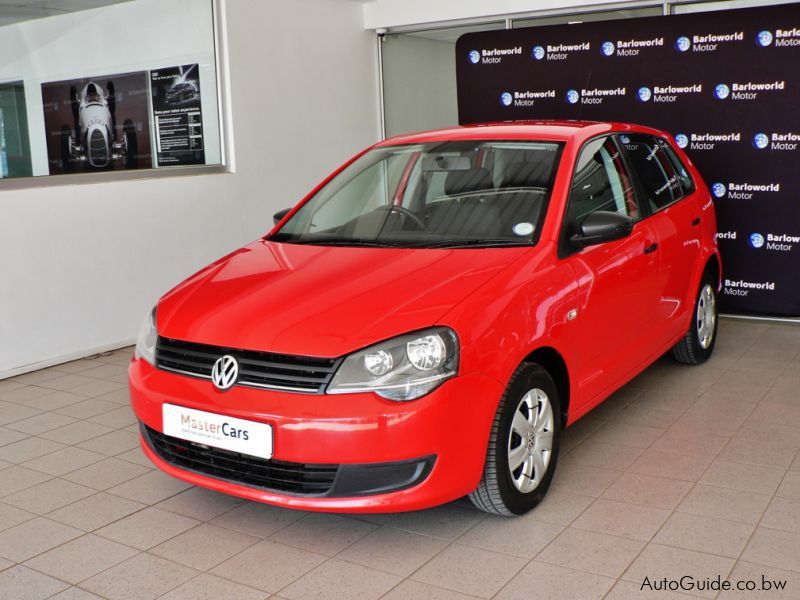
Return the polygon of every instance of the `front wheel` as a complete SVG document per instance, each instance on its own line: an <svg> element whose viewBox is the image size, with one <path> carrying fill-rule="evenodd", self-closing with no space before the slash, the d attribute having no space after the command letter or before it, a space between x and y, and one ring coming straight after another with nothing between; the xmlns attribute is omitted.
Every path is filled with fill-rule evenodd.
<svg viewBox="0 0 800 600"><path fill-rule="evenodd" d="M706 275L701 282L693 313L693 318L687 333L672 349L672 356L679 362L686 364L696 365L704 363L712 355L716 342L718 323L718 309L715 283L712 278Z"/></svg>
<svg viewBox="0 0 800 600"><path fill-rule="evenodd" d="M513 375L500 403L492 427L483 476L479 485L469 496L475 506L486 512L508 516L524 514L536 506L544 497L551 483L557 460L560 440L561 422L561 411L560 400L555 383L547 371L537 364L523 364Z"/></svg>

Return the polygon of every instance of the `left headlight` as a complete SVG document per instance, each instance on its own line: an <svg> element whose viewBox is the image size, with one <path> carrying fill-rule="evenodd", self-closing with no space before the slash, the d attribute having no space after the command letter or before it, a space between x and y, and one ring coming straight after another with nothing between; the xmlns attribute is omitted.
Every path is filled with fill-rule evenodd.
<svg viewBox="0 0 800 600"><path fill-rule="evenodd" d="M338 394L364 392L374 392L382 397L397 401L406 401L418 398L428 393L456 374L458 370L459 350L458 338L453 330L445 327L437 327L396 337L354 353L345 358L333 378L327 390L328 394Z"/></svg>
<svg viewBox="0 0 800 600"><path fill-rule="evenodd" d="M156 308L154 307L145 318L140 327L137 339L134 356L137 359L142 358L152 365L155 365L155 351L158 334L156 327Z"/></svg>

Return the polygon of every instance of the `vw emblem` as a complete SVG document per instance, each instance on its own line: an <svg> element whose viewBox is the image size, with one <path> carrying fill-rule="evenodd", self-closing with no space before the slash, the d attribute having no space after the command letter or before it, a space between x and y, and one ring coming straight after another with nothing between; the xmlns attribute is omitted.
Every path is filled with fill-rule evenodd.
<svg viewBox="0 0 800 600"><path fill-rule="evenodd" d="M239 366L237 361L232 355L225 355L216 360L212 369L211 378L214 385L221 391L225 391L231 388L237 382L239 371Z"/></svg>

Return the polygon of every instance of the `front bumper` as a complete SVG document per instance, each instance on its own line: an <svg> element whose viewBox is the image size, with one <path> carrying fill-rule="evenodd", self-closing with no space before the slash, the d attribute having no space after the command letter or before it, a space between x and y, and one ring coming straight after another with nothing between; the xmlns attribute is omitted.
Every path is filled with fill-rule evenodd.
<svg viewBox="0 0 800 600"><path fill-rule="evenodd" d="M166 403L271 424L274 432L274 460L291 463L340 465L340 470L355 472L346 485L340 484L338 492L326 495L294 494L247 484L232 478L217 477L168 462L155 450L145 432L142 438L143 451L155 465L172 476L203 487L249 499L292 508L339 512L384 512L423 509L450 501L469 493L476 487L482 475L488 438L496 407L503 390L497 382L476 372L453 378L425 397L406 403L388 401L370 393L339 395L310 395L237 387L221 393L208 381L162 371L141 360L134 360L129 369L131 402L135 413L143 425L157 432L163 431L162 405ZM430 459L430 466L422 468L406 486L393 487L399 475L392 465L387 476L392 483L382 491L371 479L358 472L361 467L373 466L373 475L386 464L417 464Z"/></svg>

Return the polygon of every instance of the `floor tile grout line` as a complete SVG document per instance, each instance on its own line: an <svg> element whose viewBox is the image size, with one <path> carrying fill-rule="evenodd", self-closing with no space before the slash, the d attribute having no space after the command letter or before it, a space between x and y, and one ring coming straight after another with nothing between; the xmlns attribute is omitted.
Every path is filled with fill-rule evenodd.
<svg viewBox="0 0 800 600"><path fill-rule="evenodd" d="M622 581L625 575L641 556L645 549L650 545L667 522L677 510L681 503L671 510L669 515L653 534L649 540L645 542L643 546L629 562L616 579L615 584L603 595L603 599L607 597L620 581ZM693 408L707 391L724 376L724 369L720 376L689 405L688 405L675 422L676 422ZM684 498L690 494L707 470L710 467L718 453L717 451L711 459L708 466L698 478L696 482L692 482L692 487L685 493ZM666 434L666 432L652 443L654 444ZM625 472L628 472L626 468Z"/></svg>
<svg viewBox="0 0 800 600"><path fill-rule="evenodd" d="M619 581L631 567L639 557L646 547L655 542L653 542L663 528L666 523L672 516L675 512L679 512L680 503L671 513L669 517L664 522L653 535L636 557L628 565L618 579ZM722 450L721 448L717 453L715 453L705 470L703 471L687 493L685 497L689 495L697 486L714 463L717 457ZM738 558L734 558L730 569L726 575L727 578L735 567L738 562ZM730 440L734 438L736 434L741 428L743 424L730 436ZM774 385L774 379L772 384L762 396L762 398L765 397L768 392ZM745 550L750 538L749 538L741 550L739 556ZM686 409L684 413L690 411L691 406ZM757 526L754 526L751 535L755 530ZM756 409L755 404L751 412ZM682 550L687 550L684 548L679 548ZM759 521L763 516L763 512L761 518L760 516ZM721 485L716 487L722 487Z"/></svg>

